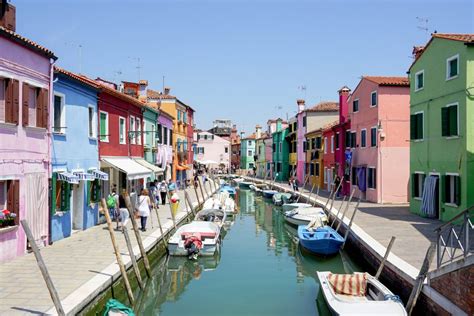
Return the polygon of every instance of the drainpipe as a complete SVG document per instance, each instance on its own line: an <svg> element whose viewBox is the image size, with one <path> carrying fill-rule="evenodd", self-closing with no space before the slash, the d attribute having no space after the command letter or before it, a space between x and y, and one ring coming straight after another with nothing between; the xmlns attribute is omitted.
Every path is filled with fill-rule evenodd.
<svg viewBox="0 0 474 316"><path fill-rule="evenodd" d="M48 192L48 203L50 198L52 200L52 193L49 189L49 180L52 176L51 158L52 138L50 119L53 116L49 115L49 118L47 124L48 145L47 154L45 161L48 165L47 169L48 175L48 186L47 184ZM54 58L50 58L50 66L49 95L49 109L48 113L51 113L54 97L53 83L54 73L54 66L56 61ZM49 202L47 208L48 218L48 231L47 242L49 245L52 244L51 235L51 227L52 215L49 209Z"/></svg>

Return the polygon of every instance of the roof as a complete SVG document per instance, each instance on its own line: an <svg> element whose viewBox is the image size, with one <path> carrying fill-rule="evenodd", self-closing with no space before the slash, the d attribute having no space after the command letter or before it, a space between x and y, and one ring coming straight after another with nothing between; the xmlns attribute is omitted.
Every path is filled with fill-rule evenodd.
<svg viewBox="0 0 474 316"><path fill-rule="evenodd" d="M241 138L241 140L245 140L256 139L256 134L254 133L252 134L247 137L245 137Z"/></svg>
<svg viewBox="0 0 474 316"><path fill-rule="evenodd" d="M182 104L193 111L194 112L195 110L190 106L186 104L180 100L175 96L168 94L164 94L158 91L150 89L147 89L147 98L154 99L160 99L158 100L166 99L170 100L175 99Z"/></svg>
<svg viewBox="0 0 474 316"><path fill-rule="evenodd" d="M335 126L339 124L339 121L337 120L334 121L329 123L325 125L321 128L324 131L330 129Z"/></svg>
<svg viewBox="0 0 474 316"><path fill-rule="evenodd" d="M366 79L375 83L381 86L409 86L409 80L407 77L403 77L383 76L363 76L362 79Z"/></svg>
<svg viewBox="0 0 474 316"><path fill-rule="evenodd" d="M438 38L443 39L464 42L464 44L474 44L474 34L470 34L450 33L432 33L431 36L432 36L428 42L423 48L419 47L415 47L414 49L418 49L420 51L419 52L416 56L415 60L413 62L410 66L408 72L409 73L411 69L416 62L426 50L428 47L432 42L434 38Z"/></svg>
<svg viewBox="0 0 474 316"><path fill-rule="evenodd" d="M57 60L57 58L52 51L40 45L35 42L20 35L16 33L1 26L0 27L0 35L5 36L3 37L9 38L13 41L30 49L47 57Z"/></svg>
<svg viewBox="0 0 474 316"><path fill-rule="evenodd" d="M57 73L62 74L71 78L84 84L94 88L97 89L99 89L99 85L98 83L94 81L77 74L71 72L57 66L54 67L54 72Z"/></svg>
<svg viewBox="0 0 474 316"><path fill-rule="evenodd" d="M338 102L330 101L323 101L325 102L321 102L314 106L306 110L308 112L335 112L339 111L339 104Z"/></svg>
<svg viewBox="0 0 474 316"><path fill-rule="evenodd" d="M314 129L305 133L305 137L306 136L317 133L320 132L318 133L322 133L323 129L323 127L319 127L321 128Z"/></svg>

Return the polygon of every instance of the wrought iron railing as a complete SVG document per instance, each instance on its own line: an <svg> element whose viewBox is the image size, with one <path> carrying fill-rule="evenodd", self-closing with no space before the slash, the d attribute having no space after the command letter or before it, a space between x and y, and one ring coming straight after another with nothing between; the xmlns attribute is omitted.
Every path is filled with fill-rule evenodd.
<svg viewBox="0 0 474 316"><path fill-rule="evenodd" d="M474 236L471 234L474 228L473 221L474 213L473 215L474 206L472 206L467 209L456 216L448 222L442 225L435 230L437 234L437 268L461 258L464 258L472 254L472 239Z"/></svg>

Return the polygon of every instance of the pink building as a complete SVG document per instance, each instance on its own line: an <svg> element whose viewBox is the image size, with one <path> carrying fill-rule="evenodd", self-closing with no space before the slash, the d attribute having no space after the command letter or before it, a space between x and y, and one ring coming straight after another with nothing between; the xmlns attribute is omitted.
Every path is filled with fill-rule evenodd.
<svg viewBox="0 0 474 316"><path fill-rule="evenodd" d="M231 148L230 141L209 132L204 131L202 132L194 132L194 138L196 159L195 160L199 163L205 164L211 168L227 170L230 170L230 150Z"/></svg>
<svg viewBox="0 0 474 316"><path fill-rule="evenodd" d="M27 252L27 242L25 234L20 224L20 220L27 219L36 242L39 246L45 246L48 242L49 235L48 228L49 214L48 209L48 181L51 161L50 144L51 139L50 118L53 64L56 58L51 51L21 36L14 32L14 25L10 25L10 29L0 27L0 212L6 209L16 217L0 218L0 262L12 259ZM6 14L14 14L14 10L7 10Z"/></svg>
<svg viewBox="0 0 474 316"><path fill-rule="evenodd" d="M350 135L350 146L353 153L351 175L351 185L356 188L355 196L359 196L368 201L379 203L400 203L407 202L409 178L409 147L410 115L409 104L410 98L408 77L380 77L364 76L348 100L351 125Z"/></svg>

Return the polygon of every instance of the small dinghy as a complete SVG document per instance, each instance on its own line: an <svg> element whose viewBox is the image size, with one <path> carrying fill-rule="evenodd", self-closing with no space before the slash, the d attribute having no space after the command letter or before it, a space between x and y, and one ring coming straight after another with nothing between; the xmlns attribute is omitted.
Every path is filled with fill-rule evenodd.
<svg viewBox="0 0 474 316"><path fill-rule="evenodd" d="M316 273L319 280L324 297L329 307L334 315L407 315L404 307L402 301L380 282L374 277L366 273L340 274L333 274L328 271Z"/></svg>
<svg viewBox="0 0 474 316"><path fill-rule="evenodd" d="M237 185L241 182L245 180L244 179L239 177L232 179L231 182L232 183L236 185Z"/></svg>
<svg viewBox="0 0 474 316"><path fill-rule="evenodd" d="M225 192L229 193L230 196L235 196L236 192L236 189L233 187L229 185L224 185L220 188L219 192Z"/></svg>
<svg viewBox="0 0 474 316"><path fill-rule="evenodd" d="M283 205L284 201L284 200L288 200L293 195L290 193L278 193L273 195L272 200L275 205L279 206Z"/></svg>
<svg viewBox="0 0 474 316"><path fill-rule="evenodd" d="M225 192L219 192L219 193L212 197L206 200L202 208L203 210L210 209L217 209L225 211L228 215L234 214L238 212L237 211L235 207L235 202L231 197L230 199L229 193Z"/></svg>
<svg viewBox="0 0 474 316"><path fill-rule="evenodd" d="M328 219L325 213L322 208L318 207L308 207L306 208L299 208L284 212L284 217L285 221L293 225L299 226L300 225L307 225L311 222L317 218L319 218L323 226L327 224Z"/></svg>
<svg viewBox="0 0 474 316"><path fill-rule="evenodd" d="M279 192L275 190L263 190L262 193L265 198L272 199L273 196Z"/></svg>
<svg viewBox="0 0 474 316"><path fill-rule="evenodd" d="M303 208L312 207L312 205L308 203L284 203L282 206L284 212L293 210L294 209L299 208Z"/></svg>
<svg viewBox="0 0 474 316"><path fill-rule="evenodd" d="M181 256L188 256L196 259L198 255L201 256L211 256L220 250L220 233L221 229L220 226L212 222L200 221L194 221L178 228L177 230L169 240L168 247L170 255Z"/></svg>
<svg viewBox="0 0 474 316"><path fill-rule="evenodd" d="M253 182L246 181L242 181L240 182L239 183L239 188L244 189L249 189L252 184L253 186Z"/></svg>
<svg viewBox="0 0 474 316"><path fill-rule="evenodd" d="M344 238L337 232L329 226L317 227L316 229L308 228L304 225L300 225L298 228L298 236L301 246L308 251L315 254L322 255L333 255L339 252L341 247L344 242Z"/></svg>
<svg viewBox="0 0 474 316"><path fill-rule="evenodd" d="M201 221L212 222L222 227L227 219L227 215L225 211L220 209L203 209L197 213L194 220L197 221Z"/></svg>

